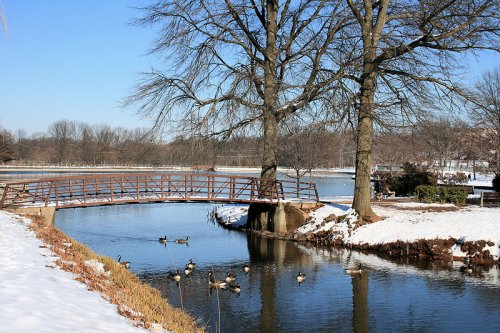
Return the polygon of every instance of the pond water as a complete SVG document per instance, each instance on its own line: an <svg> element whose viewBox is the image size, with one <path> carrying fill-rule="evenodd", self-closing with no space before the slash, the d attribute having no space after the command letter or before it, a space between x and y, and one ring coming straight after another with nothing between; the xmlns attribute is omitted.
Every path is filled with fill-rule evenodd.
<svg viewBox="0 0 500 333"><path fill-rule="evenodd" d="M208 332L215 332L220 324L221 332L456 332L500 332L500 283L498 267L476 270L470 275L459 273L459 263L445 265L427 262L389 261L375 255L352 251L308 246L307 244L261 238L242 232L225 230L209 221L208 214L215 206L210 204L193 204L168 203L85 208L59 210L56 215L56 225L65 232L99 253L115 258L119 255L131 263L131 270L144 281L159 289L174 306L183 308L196 317ZM240 296L228 290L209 289L208 274L212 270L218 279L223 279L230 270L237 275L236 280L241 286ZM178 284L167 279L167 274L177 268L182 272L190 258L198 265L193 273ZM344 273L344 268L362 264L369 270L361 275L350 276ZM160 244L157 239L166 235L169 240L189 236L188 245L171 242ZM306 281L299 285L296 278L299 271L306 274ZM241 268L247 261L252 267L247 275Z"/></svg>

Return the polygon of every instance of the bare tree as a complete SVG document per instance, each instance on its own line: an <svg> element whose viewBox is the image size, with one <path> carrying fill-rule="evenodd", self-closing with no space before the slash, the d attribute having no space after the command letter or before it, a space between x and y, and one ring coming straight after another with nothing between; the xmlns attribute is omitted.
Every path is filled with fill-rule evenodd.
<svg viewBox="0 0 500 333"><path fill-rule="evenodd" d="M76 131L76 126L75 122L67 120L60 120L51 124L48 129L48 132L54 141L56 154L56 158L57 162L62 163L68 160L70 149L71 142L74 140Z"/></svg>
<svg viewBox="0 0 500 333"><path fill-rule="evenodd" d="M496 173L500 173L500 67L496 67L494 70L484 73L481 81L476 84L474 92L475 98L473 99L474 105L471 111L471 117L474 121L477 127L484 129L484 133L489 139L495 152L496 168Z"/></svg>
<svg viewBox="0 0 500 333"><path fill-rule="evenodd" d="M310 0L296 1L261 0L218 1L196 0L165 0L146 8L147 15L137 22L144 24L157 24L162 29L152 52L163 56L168 60L169 68L163 72L158 70L145 74L134 95L128 98L126 104L137 103L139 112L154 118L156 128L160 127L171 121L190 135L207 134L227 136L249 126L262 126L263 144L261 177L272 181L276 178L279 124L282 120L302 109L320 104L326 92L330 91L342 73L340 52L346 56L351 50L341 35L349 21L343 1ZM325 56L327 49L333 49L334 42L339 58L334 61Z"/></svg>
<svg viewBox="0 0 500 333"><path fill-rule="evenodd" d="M410 120L418 115L415 106L430 105L444 97L463 92L451 79L452 70L459 66L455 54L471 50L486 49L498 50L499 8L499 0L452 0L440 1L434 0L398 1L382 0L376 1L346 0L357 22L357 26L352 32L352 38L359 41L359 51L362 61L359 67L353 67L351 76L346 78L356 95L357 127L356 176L353 207L362 218L369 218L374 215L370 202L370 180L374 122L384 125L396 121L400 122Z"/></svg>
<svg viewBox="0 0 500 333"><path fill-rule="evenodd" d="M299 183L302 177L308 174L311 175L312 170L323 164L326 158L327 151L325 149L327 137L325 131L321 129L317 129L306 126L301 127L297 125L286 127L285 132L282 138L283 143L280 148L279 160L281 165L293 169L296 174L287 176L294 178ZM297 195L299 195L299 184L297 184Z"/></svg>
<svg viewBox="0 0 500 333"><path fill-rule="evenodd" d="M433 162L437 161L437 166L441 173L442 174L451 161L453 159L458 157L461 142L460 138L462 134L462 122L457 119L453 119L442 116L434 120L423 121L416 126L422 144L425 144L427 151L434 153L437 155Z"/></svg>
<svg viewBox="0 0 500 333"><path fill-rule="evenodd" d="M96 149L96 163L101 164L106 163L110 163L114 157L112 153L112 146L115 142L116 138L116 135L113 130L109 125L105 124L98 124L100 125L95 125L93 129L95 137Z"/></svg>
<svg viewBox="0 0 500 333"><path fill-rule="evenodd" d="M93 128L89 124L85 123L80 123L77 127L77 136L79 139L79 143L80 161L86 164L95 163L95 157L96 153L95 148L95 136Z"/></svg>

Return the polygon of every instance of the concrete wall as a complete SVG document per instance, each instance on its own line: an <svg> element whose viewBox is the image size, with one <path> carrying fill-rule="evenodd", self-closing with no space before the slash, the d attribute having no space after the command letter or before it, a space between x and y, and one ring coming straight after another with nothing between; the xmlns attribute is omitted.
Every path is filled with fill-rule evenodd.
<svg viewBox="0 0 500 333"><path fill-rule="evenodd" d="M266 231L277 233L286 233L294 230L304 224L307 217L307 214L300 209L302 205L301 203L283 203L281 202L277 204L265 204L261 203L255 204L251 204L248 213L248 219L251 230ZM311 208L309 204L307 208Z"/></svg>
<svg viewBox="0 0 500 333"><path fill-rule="evenodd" d="M22 215L34 215L42 217L42 219L46 225L51 226L55 225L55 207L24 207L22 208L10 208L5 210L7 210L14 213Z"/></svg>

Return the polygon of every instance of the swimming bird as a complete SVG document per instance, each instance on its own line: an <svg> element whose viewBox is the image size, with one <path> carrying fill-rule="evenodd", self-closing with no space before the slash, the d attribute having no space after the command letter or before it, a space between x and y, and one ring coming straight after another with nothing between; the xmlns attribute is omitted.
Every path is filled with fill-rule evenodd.
<svg viewBox="0 0 500 333"><path fill-rule="evenodd" d="M299 285L303 282L305 281L306 277L306 275L304 273L300 272L299 272L297 276L297 280L299 284Z"/></svg>
<svg viewBox="0 0 500 333"><path fill-rule="evenodd" d="M183 243L188 243L189 236L184 239L175 239L175 243L181 243L185 244Z"/></svg>
<svg viewBox="0 0 500 333"><path fill-rule="evenodd" d="M196 268L196 263L193 263L192 259L190 259L188 263L187 262L186 267L188 267L192 270Z"/></svg>
<svg viewBox="0 0 500 333"><path fill-rule="evenodd" d="M250 270L250 266L247 262L246 264L244 264L242 268L246 275Z"/></svg>
<svg viewBox="0 0 500 333"><path fill-rule="evenodd" d="M466 266L464 266L460 267L460 272L471 274L473 270L472 271L472 267L470 263Z"/></svg>
<svg viewBox="0 0 500 333"><path fill-rule="evenodd" d="M166 234L164 237L160 237L159 240L160 243L166 243L167 241L167 239Z"/></svg>
<svg viewBox="0 0 500 333"><path fill-rule="evenodd" d="M345 269L345 273L350 274L361 274L363 271L362 266L363 265L359 264L358 268L356 268L354 267Z"/></svg>
<svg viewBox="0 0 500 333"><path fill-rule="evenodd" d="M225 282L231 283L235 281L236 279L236 274L235 276L232 272L228 272L225 280L227 281Z"/></svg>
<svg viewBox="0 0 500 333"><path fill-rule="evenodd" d="M184 274L187 276L189 276L192 272L193 270L187 266L186 266L184 270Z"/></svg>
<svg viewBox="0 0 500 333"><path fill-rule="evenodd" d="M213 276L212 272L209 272L209 284L211 287L218 288L226 289L227 287L227 282L225 281L220 280L216 280Z"/></svg>
<svg viewBox="0 0 500 333"><path fill-rule="evenodd" d="M118 259L117 262L124 267L128 269L130 266L130 262L128 261L121 262L121 260L122 256L120 255L118 255Z"/></svg>
<svg viewBox="0 0 500 333"><path fill-rule="evenodd" d="M229 286L229 290L234 293L239 297L241 290L241 288L239 283L238 282L235 286L231 285Z"/></svg>
<svg viewBox="0 0 500 333"><path fill-rule="evenodd" d="M178 282L180 281L180 277L181 278L178 270L175 271L177 272L172 272L167 275L167 278L172 280Z"/></svg>

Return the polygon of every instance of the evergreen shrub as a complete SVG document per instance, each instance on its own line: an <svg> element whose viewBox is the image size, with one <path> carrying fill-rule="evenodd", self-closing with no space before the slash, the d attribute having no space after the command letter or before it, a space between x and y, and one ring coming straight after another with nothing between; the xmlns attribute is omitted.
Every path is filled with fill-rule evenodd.
<svg viewBox="0 0 500 333"><path fill-rule="evenodd" d="M462 186L441 186L419 185L415 191L415 195L419 202L432 203L444 203L465 204L467 197L467 188Z"/></svg>

